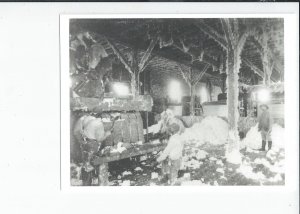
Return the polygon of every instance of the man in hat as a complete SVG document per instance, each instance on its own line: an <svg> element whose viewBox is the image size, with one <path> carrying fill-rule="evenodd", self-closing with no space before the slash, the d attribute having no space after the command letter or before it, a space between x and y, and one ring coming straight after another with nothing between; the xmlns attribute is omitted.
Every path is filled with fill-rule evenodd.
<svg viewBox="0 0 300 214"><path fill-rule="evenodd" d="M261 133L262 139L262 149L261 147L260 151L265 151L265 147L267 142L268 142L268 149L269 151L272 147L272 141L270 133L271 133L272 123L269 111L269 107L265 104L260 105L260 107L262 111L258 118L258 131L262 132Z"/></svg>

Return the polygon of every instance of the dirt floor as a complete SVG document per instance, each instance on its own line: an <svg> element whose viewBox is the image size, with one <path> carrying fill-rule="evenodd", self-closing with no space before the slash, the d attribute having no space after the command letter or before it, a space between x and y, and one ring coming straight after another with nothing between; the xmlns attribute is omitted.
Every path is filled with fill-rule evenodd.
<svg viewBox="0 0 300 214"><path fill-rule="evenodd" d="M215 145L203 144L201 148L197 148L192 145L186 147L184 152L182 169L178 172L178 180L175 185L227 185L231 186L236 185L285 185L284 162L285 154L283 149L279 149L274 151L264 152L248 149L241 150L242 158L242 165L236 165L227 163L225 159L225 150L224 145ZM147 155L115 162L109 163L109 181L111 186L151 186L156 185L161 186L165 186L169 185L167 179L161 177L161 166L157 164L156 159L158 155L157 153ZM80 165L71 164L71 184L74 186L81 186L82 182L79 178ZM97 185L97 178L95 178L92 185Z"/></svg>

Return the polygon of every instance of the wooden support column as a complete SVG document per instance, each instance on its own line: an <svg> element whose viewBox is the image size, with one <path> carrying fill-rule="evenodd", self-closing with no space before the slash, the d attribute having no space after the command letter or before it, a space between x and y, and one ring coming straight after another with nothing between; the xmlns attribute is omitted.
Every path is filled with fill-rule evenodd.
<svg viewBox="0 0 300 214"><path fill-rule="evenodd" d="M227 77L226 73L222 73L220 74L221 78L220 83L221 92L224 94L226 90L226 79Z"/></svg>
<svg viewBox="0 0 300 214"><path fill-rule="evenodd" d="M158 35L151 40L149 45L146 51L143 55L139 63L138 62L137 56L137 52L135 53L133 57L134 59L135 65L134 65L135 77L134 76L136 83L136 93L139 94L140 92L140 75L144 70L147 66L147 65L151 59L151 54L154 48L158 41ZM145 85L145 80L144 83Z"/></svg>
<svg viewBox="0 0 300 214"><path fill-rule="evenodd" d="M227 82L227 102L228 112L229 134L229 151L227 152L231 152L234 150L239 149L238 143L239 139L238 134L238 121L239 117L238 104L238 91L239 93L238 84L238 74L239 66L237 66L238 57L233 49L232 49L228 51L228 61Z"/></svg>
<svg viewBox="0 0 300 214"><path fill-rule="evenodd" d="M244 44L240 42L240 38L241 38L239 34L237 20L235 19L222 19L222 24L227 42L228 46L227 47L227 97L228 119L229 127L228 140L226 154L227 161L236 164L240 164L241 158L239 151L239 146L238 123L239 116L238 105L238 95L239 91L238 86L238 81L239 77L238 76L240 65L240 55L242 48ZM231 26L233 23L233 29Z"/></svg>
<svg viewBox="0 0 300 214"><path fill-rule="evenodd" d="M191 88L190 93L191 98L190 105L190 115L193 116L195 115L195 91L196 85L194 84L192 84L190 88Z"/></svg>
<svg viewBox="0 0 300 214"><path fill-rule="evenodd" d="M185 72L183 68L178 62L178 66L182 76L188 85L190 90L190 95L191 99L190 104L190 115L194 116L195 114L195 90L197 85L200 81L206 72L210 65L208 64L204 67L202 71L196 70L198 71L193 70L193 67L189 68L188 73L186 70Z"/></svg>
<svg viewBox="0 0 300 214"><path fill-rule="evenodd" d="M137 96L140 92L140 84L139 77L138 62L138 53L136 49L135 48L132 52L132 57L131 66L133 70L133 73L131 75L131 88L133 96Z"/></svg>
<svg viewBox="0 0 300 214"><path fill-rule="evenodd" d="M264 84L266 85L270 85L271 83L271 77L274 66L273 53L272 54L270 47L269 49L268 42L269 36L265 29L263 30L262 39L262 44L263 48L262 55L263 68L264 74Z"/></svg>

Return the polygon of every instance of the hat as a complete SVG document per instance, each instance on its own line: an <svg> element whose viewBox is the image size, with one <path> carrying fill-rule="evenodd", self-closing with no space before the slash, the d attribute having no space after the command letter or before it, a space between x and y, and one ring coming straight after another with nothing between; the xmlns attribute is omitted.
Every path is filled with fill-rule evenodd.
<svg viewBox="0 0 300 214"><path fill-rule="evenodd" d="M169 131L174 134L179 132L180 130L180 126L178 124L174 123L169 126Z"/></svg>
<svg viewBox="0 0 300 214"><path fill-rule="evenodd" d="M265 108L269 109L268 105L264 104L262 104L261 103L260 108L266 107Z"/></svg>

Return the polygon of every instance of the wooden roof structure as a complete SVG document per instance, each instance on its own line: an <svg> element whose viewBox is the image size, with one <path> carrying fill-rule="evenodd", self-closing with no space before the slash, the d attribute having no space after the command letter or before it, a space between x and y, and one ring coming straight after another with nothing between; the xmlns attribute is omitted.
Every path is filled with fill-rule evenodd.
<svg viewBox="0 0 300 214"><path fill-rule="evenodd" d="M207 69L203 77L209 78L217 85L220 78L220 74L226 72L226 53L227 43L221 20L217 18L192 19L188 18L168 19L74 19L70 21L70 35L76 35L82 32L89 32L96 41L102 44L108 55L114 55L117 49L126 59L131 57L127 54L136 49L138 57L144 63L142 67L159 72L176 72L180 75L180 70L194 69L195 71L200 72L205 68ZM238 18L237 23L240 32L251 31L256 33L249 33L244 44L241 54L241 66L239 76L242 83L250 85L254 85L264 77L264 70L262 56L264 50L262 39L265 32L267 42L268 50L273 62L271 80L274 82L282 81L284 69L284 52L283 44L284 42L283 19L273 18ZM143 61L143 57L149 59Z"/></svg>

